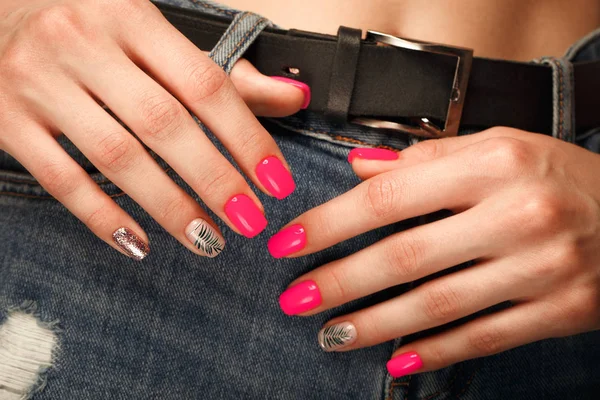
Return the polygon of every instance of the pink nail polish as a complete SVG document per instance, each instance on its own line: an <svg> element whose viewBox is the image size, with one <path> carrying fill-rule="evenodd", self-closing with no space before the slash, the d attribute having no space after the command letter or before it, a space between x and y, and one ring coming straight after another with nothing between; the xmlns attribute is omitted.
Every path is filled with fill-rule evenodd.
<svg viewBox="0 0 600 400"><path fill-rule="evenodd" d="M394 378L398 378L413 373L422 367L423 363L419 355L415 352L408 352L393 358L387 363L387 367L388 371Z"/></svg>
<svg viewBox="0 0 600 400"><path fill-rule="evenodd" d="M287 83L298 88L303 91L304 97L304 101L301 107L302 109L306 109L310 103L311 99L311 91L310 87L306 84L302 82L288 78L279 76L272 76L271 78L282 82Z"/></svg>
<svg viewBox="0 0 600 400"><path fill-rule="evenodd" d="M308 311L317 307L321 304L322 300L320 292L315 282L311 280L309 280L297 284L289 288L280 296L279 301L280 306L284 313L288 315L296 315Z"/></svg>
<svg viewBox="0 0 600 400"><path fill-rule="evenodd" d="M267 220L261 211L249 197L243 194L238 194L228 201L225 206L225 213L236 228L245 236L249 238L254 237L263 231L267 225Z"/></svg>
<svg viewBox="0 0 600 400"><path fill-rule="evenodd" d="M373 148L355 148L350 151L348 158L348 162L352 163L355 158L370 160L395 160L399 158L399 154L398 152L385 149Z"/></svg>
<svg viewBox="0 0 600 400"><path fill-rule="evenodd" d="M270 238L268 242L268 248L271 255L275 258L281 258L298 251L304 248L306 244L306 234L303 226L299 224L295 224L282 230Z"/></svg>
<svg viewBox="0 0 600 400"><path fill-rule="evenodd" d="M257 165L256 170L257 177L269 192L279 200L283 199L291 194L295 189L295 183L290 173L276 156L271 156L266 158Z"/></svg>

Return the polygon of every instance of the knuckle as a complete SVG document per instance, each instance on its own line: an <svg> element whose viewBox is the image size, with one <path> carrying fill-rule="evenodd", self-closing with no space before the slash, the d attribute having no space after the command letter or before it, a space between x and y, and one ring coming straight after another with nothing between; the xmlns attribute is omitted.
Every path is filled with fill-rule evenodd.
<svg viewBox="0 0 600 400"><path fill-rule="evenodd" d="M532 191L522 203L523 222L533 225L532 232L553 233L552 231L564 227L566 220L566 210L564 206L564 200L554 191L541 187Z"/></svg>
<svg viewBox="0 0 600 400"><path fill-rule="evenodd" d="M75 191L79 185L79 180L74 178L74 174L68 166L64 164L52 163L44 166L41 170L40 182L46 189L49 193L58 198L63 197L67 197Z"/></svg>
<svg viewBox="0 0 600 400"><path fill-rule="evenodd" d="M142 136L150 137L156 140L162 140L172 138L182 125L185 117L185 112L183 106L174 98L170 96L156 95L147 95L140 101L139 110L140 116L142 120L141 132L139 132Z"/></svg>
<svg viewBox="0 0 600 400"><path fill-rule="evenodd" d="M84 36L86 31L86 25L82 20L76 8L69 4L63 3L56 3L49 6L41 8L34 12L30 17L28 21L29 27L32 31L37 33L36 37L43 39L45 43L57 41L62 42L68 39L70 43L75 38Z"/></svg>
<svg viewBox="0 0 600 400"><path fill-rule="evenodd" d="M585 268L586 264L586 255L583 246L579 245L576 240L569 240L557 247L555 258L554 256L554 264L560 266L558 270L562 269L568 271L573 271L574 268L581 267Z"/></svg>
<svg viewBox="0 0 600 400"><path fill-rule="evenodd" d="M324 271L324 281L328 283L323 287L326 287L332 298L337 299L336 303L345 302L350 300L347 297L347 293L346 286L344 282L347 282L347 279L345 279L343 271L339 268L332 267L328 268Z"/></svg>
<svg viewBox="0 0 600 400"><path fill-rule="evenodd" d="M415 150L420 154L422 159L427 160L438 158L443 153L442 142L438 139L431 139L422 141L411 147L411 148Z"/></svg>
<svg viewBox="0 0 600 400"><path fill-rule="evenodd" d="M477 329L467 335L467 341L469 346L474 350L477 355L484 356L492 355L501 352L503 349L505 341L503 336L499 330L487 327L489 328L483 328Z"/></svg>
<svg viewBox="0 0 600 400"><path fill-rule="evenodd" d="M381 219L385 219L393 215L397 207L396 203L399 199L398 195L401 191L399 187L399 183L388 176L382 175L373 178L369 181L366 193L366 198L365 200L367 208L374 216Z"/></svg>
<svg viewBox="0 0 600 400"><path fill-rule="evenodd" d="M198 103L206 100L212 97L221 91L224 87L228 79L226 73L209 59L200 59L193 62L184 70L186 74L186 87L193 103Z"/></svg>
<svg viewBox="0 0 600 400"><path fill-rule="evenodd" d="M225 194L232 183L238 181L233 169L228 166L214 166L205 169L202 173L196 180L195 186L202 197L211 198L216 198L221 197Z"/></svg>
<svg viewBox="0 0 600 400"><path fill-rule="evenodd" d="M134 139L128 135L121 132L117 132L108 135L101 140L98 144L98 151L99 163L102 168L110 172L117 173L130 168L134 163L137 156L134 148L135 146Z"/></svg>
<svg viewBox="0 0 600 400"><path fill-rule="evenodd" d="M184 211L188 202L188 200L186 196L180 194L167 198L163 203L159 205L158 210L158 217L160 221L175 221L179 220L179 217Z"/></svg>
<svg viewBox="0 0 600 400"><path fill-rule="evenodd" d="M530 162L530 151L528 146L524 141L509 137L493 137L482 142L480 158L486 167L504 174L507 172L514 175L522 171L525 166Z"/></svg>
<svg viewBox="0 0 600 400"><path fill-rule="evenodd" d="M425 253L424 244L416 238L406 235L401 235L395 240L390 241L386 254L388 258L388 263L392 272L392 276L397 279L399 277L405 278L414 276L422 263Z"/></svg>
<svg viewBox="0 0 600 400"><path fill-rule="evenodd" d="M429 361L428 364L430 367L433 366L440 368L456 363L455 362L452 357L451 349L445 344L439 344L434 341L427 346L427 357Z"/></svg>
<svg viewBox="0 0 600 400"><path fill-rule="evenodd" d="M433 321L440 323L458 318L461 314L462 308L459 296L450 286L446 286L439 284L432 284L424 288L423 305L424 311L426 316Z"/></svg>
<svg viewBox="0 0 600 400"><path fill-rule="evenodd" d="M108 217L110 210L109 206L105 205L100 205L86 216L83 222L87 226L91 229L96 231L105 230L102 228L106 227L110 220Z"/></svg>
<svg viewBox="0 0 600 400"><path fill-rule="evenodd" d="M3 71L2 75L13 82L20 83L30 81L36 75L31 73L31 69L29 67L32 63L34 55L29 44L21 42L23 40L15 40L7 44L2 53L2 58L0 61L0 70Z"/></svg>

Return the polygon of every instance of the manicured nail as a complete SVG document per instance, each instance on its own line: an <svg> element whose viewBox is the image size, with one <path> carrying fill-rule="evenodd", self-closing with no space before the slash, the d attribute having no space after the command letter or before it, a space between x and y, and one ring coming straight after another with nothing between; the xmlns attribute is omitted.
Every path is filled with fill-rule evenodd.
<svg viewBox="0 0 600 400"><path fill-rule="evenodd" d="M301 250L306 246L306 234L303 226L299 224L295 224L282 230L270 238L268 242L268 248L271 255L275 258L281 258Z"/></svg>
<svg viewBox="0 0 600 400"><path fill-rule="evenodd" d="M215 257L223 251L225 244L224 238L210 225L204 220L200 218L195 219L186 227L185 232L187 238L203 255L211 258Z"/></svg>
<svg viewBox="0 0 600 400"><path fill-rule="evenodd" d="M256 170L257 177L269 192L279 200L283 199L291 194L295 189L295 183L290 173L276 156L271 156L266 158L257 165Z"/></svg>
<svg viewBox="0 0 600 400"><path fill-rule="evenodd" d="M348 162L352 163L355 158L358 158L368 160L395 160L399 158L399 154L398 152L385 149L373 148L355 148L350 151L348 158Z"/></svg>
<svg viewBox="0 0 600 400"><path fill-rule="evenodd" d="M300 283L289 288L280 295L279 302L280 306L284 313L288 315L296 315L308 311L317 307L321 304L322 300L320 292L315 282L311 280L308 280Z"/></svg>
<svg viewBox="0 0 600 400"><path fill-rule="evenodd" d="M263 231L267 225L267 221L264 215L254 202L247 195L239 194L229 200L225 206L225 213L236 228L245 236L249 238L254 237Z"/></svg>
<svg viewBox="0 0 600 400"><path fill-rule="evenodd" d="M282 82L287 83L298 88L303 91L304 97L304 101L301 107L302 109L306 109L310 103L311 99L311 91L310 87L306 84L302 82L288 78L279 76L272 76L271 78Z"/></svg>
<svg viewBox="0 0 600 400"><path fill-rule="evenodd" d="M112 233L113 241L130 257L139 261L146 257L150 251L148 245L130 229L126 227L121 227Z"/></svg>
<svg viewBox="0 0 600 400"><path fill-rule="evenodd" d="M408 352L393 358L387 363L387 367L388 371L394 378L398 378L413 373L419 369L423 366L423 362L419 356L416 352Z"/></svg>
<svg viewBox="0 0 600 400"><path fill-rule="evenodd" d="M355 342L357 337L356 327L351 322L343 322L321 329L318 335L318 340L320 345L324 351L329 352L335 351L348 346Z"/></svg>

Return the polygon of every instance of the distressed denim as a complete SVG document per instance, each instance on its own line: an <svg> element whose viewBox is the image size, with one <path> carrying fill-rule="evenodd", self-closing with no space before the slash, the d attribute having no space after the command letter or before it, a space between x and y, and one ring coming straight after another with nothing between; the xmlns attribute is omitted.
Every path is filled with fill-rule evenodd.
<svg viewBox="0 0 600 400"><path fill-rule="evenodd" d="M129 259L107 246L46 192L17 161L0 151L0 331L16 313L30 316L56 337L51 364L43 367L29 395L35 400L98 399L379 399L466 400L503 399L600 399L600 332L538 342L493 356L462 362L441 370L392 380L384 367L396 347L449 326L441 327L373 347L345 353L324 353L317 344L316 332L330 318L372 305L411 289L415 283L399 286L309 318L287 317L280 310L276 298L294 278L325 263L347 256L392 234L441 216L418 218L372 231L312 255L291 259L272 259L266 248L267 239L292 218L353 188L359 181L346 160L350 148L361 146L384 146L401 150L415 141L365 127L329 124L322 116L303 111L288 118L261 120L282 150L293 171L298 189L282 202L258 192L270 224L262 234L251 240L235 234L222 223L227 249L215 259L198 257L183 247L113 183L106 179L63 135L58 141L116 203L135 218L149 235L152 251L141 264ZM596 34L575 45L567 60L597 59L600 55L600 38ZM235 18L238 12L214 3L195 0L162 0L169 3ZM600 152L600 129L567 134L591 151ZM254 38L234 32L223 46L245 47ZM201 203L189 187L161 161L157 160L174 180ZM211 54L226 70L241 53L229 59ZM3 389L0 376L0 399L11 398ZM224 148L208 133L220 151ZM6 344L0 334L0 349Z"/></svg>

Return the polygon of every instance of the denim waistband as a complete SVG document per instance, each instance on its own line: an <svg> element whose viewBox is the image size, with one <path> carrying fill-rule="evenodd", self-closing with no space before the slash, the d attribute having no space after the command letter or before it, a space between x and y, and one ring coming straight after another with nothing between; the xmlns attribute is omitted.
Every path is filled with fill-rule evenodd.
<svg viewBox="0 0 600 400"><path fill-rule="evenodd" d="M574 88L572 69L572 63L600 59L600 29L589 34L573 44L563 57L545 57L531 62L545 63L552 67L554 79L553 98L554 109L553 136L570 142L577 140L577 136L589 136L589 132L574 132L573 92ZM302 111L290 117L269 119L275 124L294 132L323 140L340 142L352 147L369 145L401 149L417 142L418 139L351 124L334 124L322 115L306 111ZM232 20L230 27L210 53L213 60L228 72L265 27L274 23L258 15L233 9L210 0L154 0L158 2L201 11L205 13L226 17ZM63 134L58 140L62 147L89 173L98 171ZM25 172L24 168L7 153L0 151L0 170ZM464 130L459 134L467 134L473 132ZM205 129L200 122L195 120Z"/></svg>

